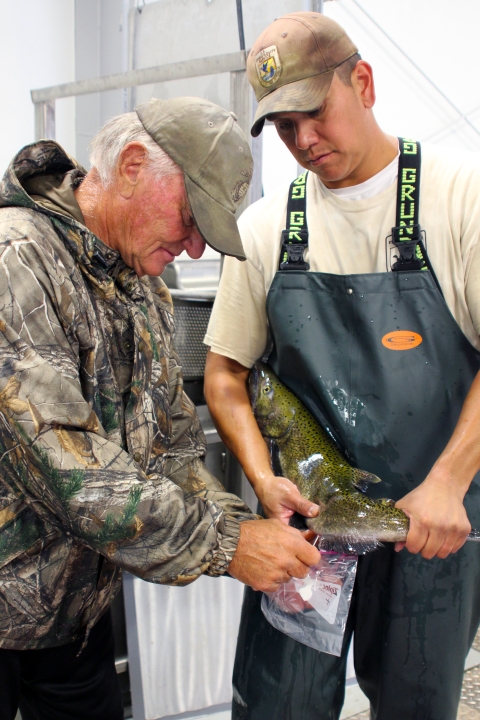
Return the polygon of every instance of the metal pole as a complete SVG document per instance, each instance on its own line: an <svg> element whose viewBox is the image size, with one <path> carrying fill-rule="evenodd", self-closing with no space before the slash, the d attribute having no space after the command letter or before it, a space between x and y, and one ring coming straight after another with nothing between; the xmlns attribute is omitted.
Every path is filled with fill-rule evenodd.
<svg viewBox="0 0 480 720"><path fill-rule="evenodd" d="M302 11L311 11L321 13L323 13L324 5L324 0L302 0Z"/></svg>
<svg viewBox="0 0 480 720"><path fill-rule="evenodd" d="M125 609L128 658L134 720L145 720L146 715L145 711L144 694L144 689L141 669L140 644L138 632L138 623L137 608L135 598L135 578L129 573L125 572L123 576L123 588Z"/></svg>
<svg viewBox="0 0 480 720"><path fill-rule="evenodd" d="M236 0L237 14L237 19L239 36L240 50L245 51L245 43L244 30L243 17L242 0Z"/></svg>
<svg viewBox="0 0 480 720"><path fill-rule="evenodd" d="M263 196L263 132L257 137L252 137L249 128L247 137L249 138L251 146L251 150L254 163L254 167L252 179L250 187L249 202L250 204L255 202ZM255 95L252 88L250 88L250 126L252 125L258 105Z"/></svg>
<svg viewBox="0 0 480 720"><path fill-rule="evenodd" d="M249 92L250 87L246 75L245 69L236 71L230 73L230 110L236 114L240 126L247 137L249 137L250 121L251 114Z"/></svg>
<svg viewBox="0 0 480 720"><path fill-rule="evenodd" d="M55 100L53 100L45 103L46 111L46 137L51 139L55 139L56 135L56 115Z"/></svg>
<svg viewBox="0 0 480 720"><path fill-rule="evenodd" d="M35 141L46 138L55 139L55 100L48 101L34 102L35 112Z"/></svg>
<svg viewBox="0 0 480 720"><path fill-rule="evenodd" d="M251 187L241 207L241 211L262 195L261 168L262 143L260 139L250 140L250 129L254 114L255 100L246 76L246 59L245 50L234 53L174 63L166 65L129 71L117 74L83 80L45 88L32 90L31 95L35 108L35 136L37 140L44 138L55 139L55 99L109 90L125 88L177 79L196 77L226 72L230 72L230 108L237 115L240 126L250 141L255 163Z"/></svg>
<svg viewBox="0 0 480 720"><path fill-rule="evenodd" d="M262 141L261 136L258 138L252 138L250 130L255 112L256 104L255 96L247 78L246 70L243 70L230 73L230 109L234 112L238 119L239 124L249 141L254 162L254 167L252 179L249 190L242 203L237 211L237 217L252 203L261 198L262 194Z"/></svg>
<svg viewBox="0 0 480 720"><path fill-rule="evenodd" d="M138 11L133 7L129 10L128 21L128 47L127 70L130 71L134 70L135 58L135 49L136 27ZM127 111L133 111L136 103L136 87L131 87L125 88Z"/></svg>
<svg viewBox="0 0 480 720"><path fill-rule="evenodd" d="M37 141L45 137L45 103L43 102L34 103L35 121L35 140Z"/></svg>
<svg viewBox="0 0 480 720"><path fill-rule="evenodd" d="M251 114L250 101L250 87L247 79L245 70L230 72L230 110L235 113L240 126L248 139L250 136L249 131ZM237 217L250 204L249 200L250 192L250 188L247 194L237 211Z"/></svg>
<svg viewBox="0 0 480 720"><path fill-rule="evenodd" d="M237 52L168 64L166 65L127 71L127 72L72 82L31 91L32 102L36 103L73 96L142 85L228 72L244 70L245 66L245 51Z"/></svg>

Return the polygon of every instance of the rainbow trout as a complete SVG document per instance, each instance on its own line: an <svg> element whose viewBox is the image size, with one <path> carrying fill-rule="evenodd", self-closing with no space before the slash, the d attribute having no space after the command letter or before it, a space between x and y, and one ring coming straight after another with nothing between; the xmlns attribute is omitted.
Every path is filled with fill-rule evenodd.
<svg viewBox="0 0 480 720"><path fill-rule="evenodd" d="M294 394L284 385L270 368L258 361L251 370L249 381L249 394L255 418L265 440L277 447L280 473L296 484L302 496L319 505L320 511L317 517L305 520L307 526L320 536L319 547L324 550L331 550L348 554L364 554L377 548L383 542L405 541L409 527L409 519L400 509L395 508L393 500L385 499L374 500L363 494L370 484L382 481L376 475L350 466L335 444L312 415ZM472 531L469 540L480 540L480 533Z"/></svg>

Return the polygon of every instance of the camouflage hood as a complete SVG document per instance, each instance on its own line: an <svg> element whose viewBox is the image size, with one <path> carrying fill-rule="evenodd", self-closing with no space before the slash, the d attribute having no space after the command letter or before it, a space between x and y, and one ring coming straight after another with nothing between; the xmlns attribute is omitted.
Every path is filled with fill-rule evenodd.
<svg viewBox="0 0 480 720"><path fill-rule="evenodd" d="M10 166L1 184L0 207L0 647L18 649L56 646L85 634L102 614L119 587L120 567L149 581L185 585L204 573L219 575L226 571L237 546L240 522L254 517L240 500L226 492L204 466L205 440L194 406L183 392L181 368L175 350L171 296L160 278L138 278L111 249L59 205L26 191L47 177L58 191L67 178L70 185L81 180L84 171L53 141L42 141L21 150Z"/></svg>
<svg viewBox="0 0 480 720"><path fill-rule="evenodd" d="M86 170L72 158L55 142L51 140L47 140L25 146L13 159L7 169L3 178L0 183L0 207L23 207L42 211L42 209L29 194L29 182L36 179L48 177L55 182L57 186L62 183L67 173L72 174L75 188L86 175Z"/></svg>
<svg viewBox="0 0 480 720"><path fill-rule="evenodd" d="M74 192L87 173L85 169L65 152L58 143L51 140L45 140L25 146L12 160L0 184L0 207L18 207L29 208L47 215L73 255L79 268L94 282L105 297L113 297L115 293L114 286L114 277L123 272L124 276L131 276L135 272L124 264L118 252L111 249L92 233L86 231L81 211L75 199Z"/></svg>

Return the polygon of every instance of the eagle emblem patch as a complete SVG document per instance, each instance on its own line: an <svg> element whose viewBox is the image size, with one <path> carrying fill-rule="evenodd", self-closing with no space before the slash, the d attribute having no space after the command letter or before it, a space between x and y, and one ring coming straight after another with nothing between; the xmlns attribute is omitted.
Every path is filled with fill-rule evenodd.
<svg viewBox="0 0 480 720"><path fill-rule="evenodd" d="M269 87L277 81L281 72L281 64L276 45L272 45L260 51L257 55L255 60L257 72L261 85L265 87Z"/></svg>

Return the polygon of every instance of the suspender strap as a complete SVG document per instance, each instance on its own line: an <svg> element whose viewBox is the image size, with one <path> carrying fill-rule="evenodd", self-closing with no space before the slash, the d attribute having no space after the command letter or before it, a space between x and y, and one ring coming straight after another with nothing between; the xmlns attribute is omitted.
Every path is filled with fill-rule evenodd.
<svg viewBox="0 0 480 720"><path fill-rule="evenodd" d="M392 271L430 270L434 280L439 288L439 284L429 260L423 240L424 235L418 222L420 185L421 155L420 144L415 141L399 138L400 155L399 161L396 213L396 225L392 229L392 243L398 252L396 260L391 266ZM308 233L306 213L306 185L308 173L307 171L291 183L288 196L286 229L282 231L282 241L279 265L279 270L309 270L309 265L304 259L304 253L308 246Z"/></svg>
<svg viewBox="0 0 480 720"><path fill-rule="evenodd" d="M418 222L420 185L421 155L420 143L414 141L399 138L400 154L399 160L396 214L396 226L392 228L392 242L398 251L397 260L392 266L392 271L400 271L423 270L429 269L428 259L423 241L421 228Z"/></svg>
<svg viewBox="0 0 480 720"><path fill-rule="evenodd" d="M287 217L286 228L282 233L282 242L279 265L279 270L309 270L309 264L304 261L304 253L308 245L308 232L306 214L306 184L308 172L306 172L294 180L291 185L289 191L287 206Z"/></svg>

